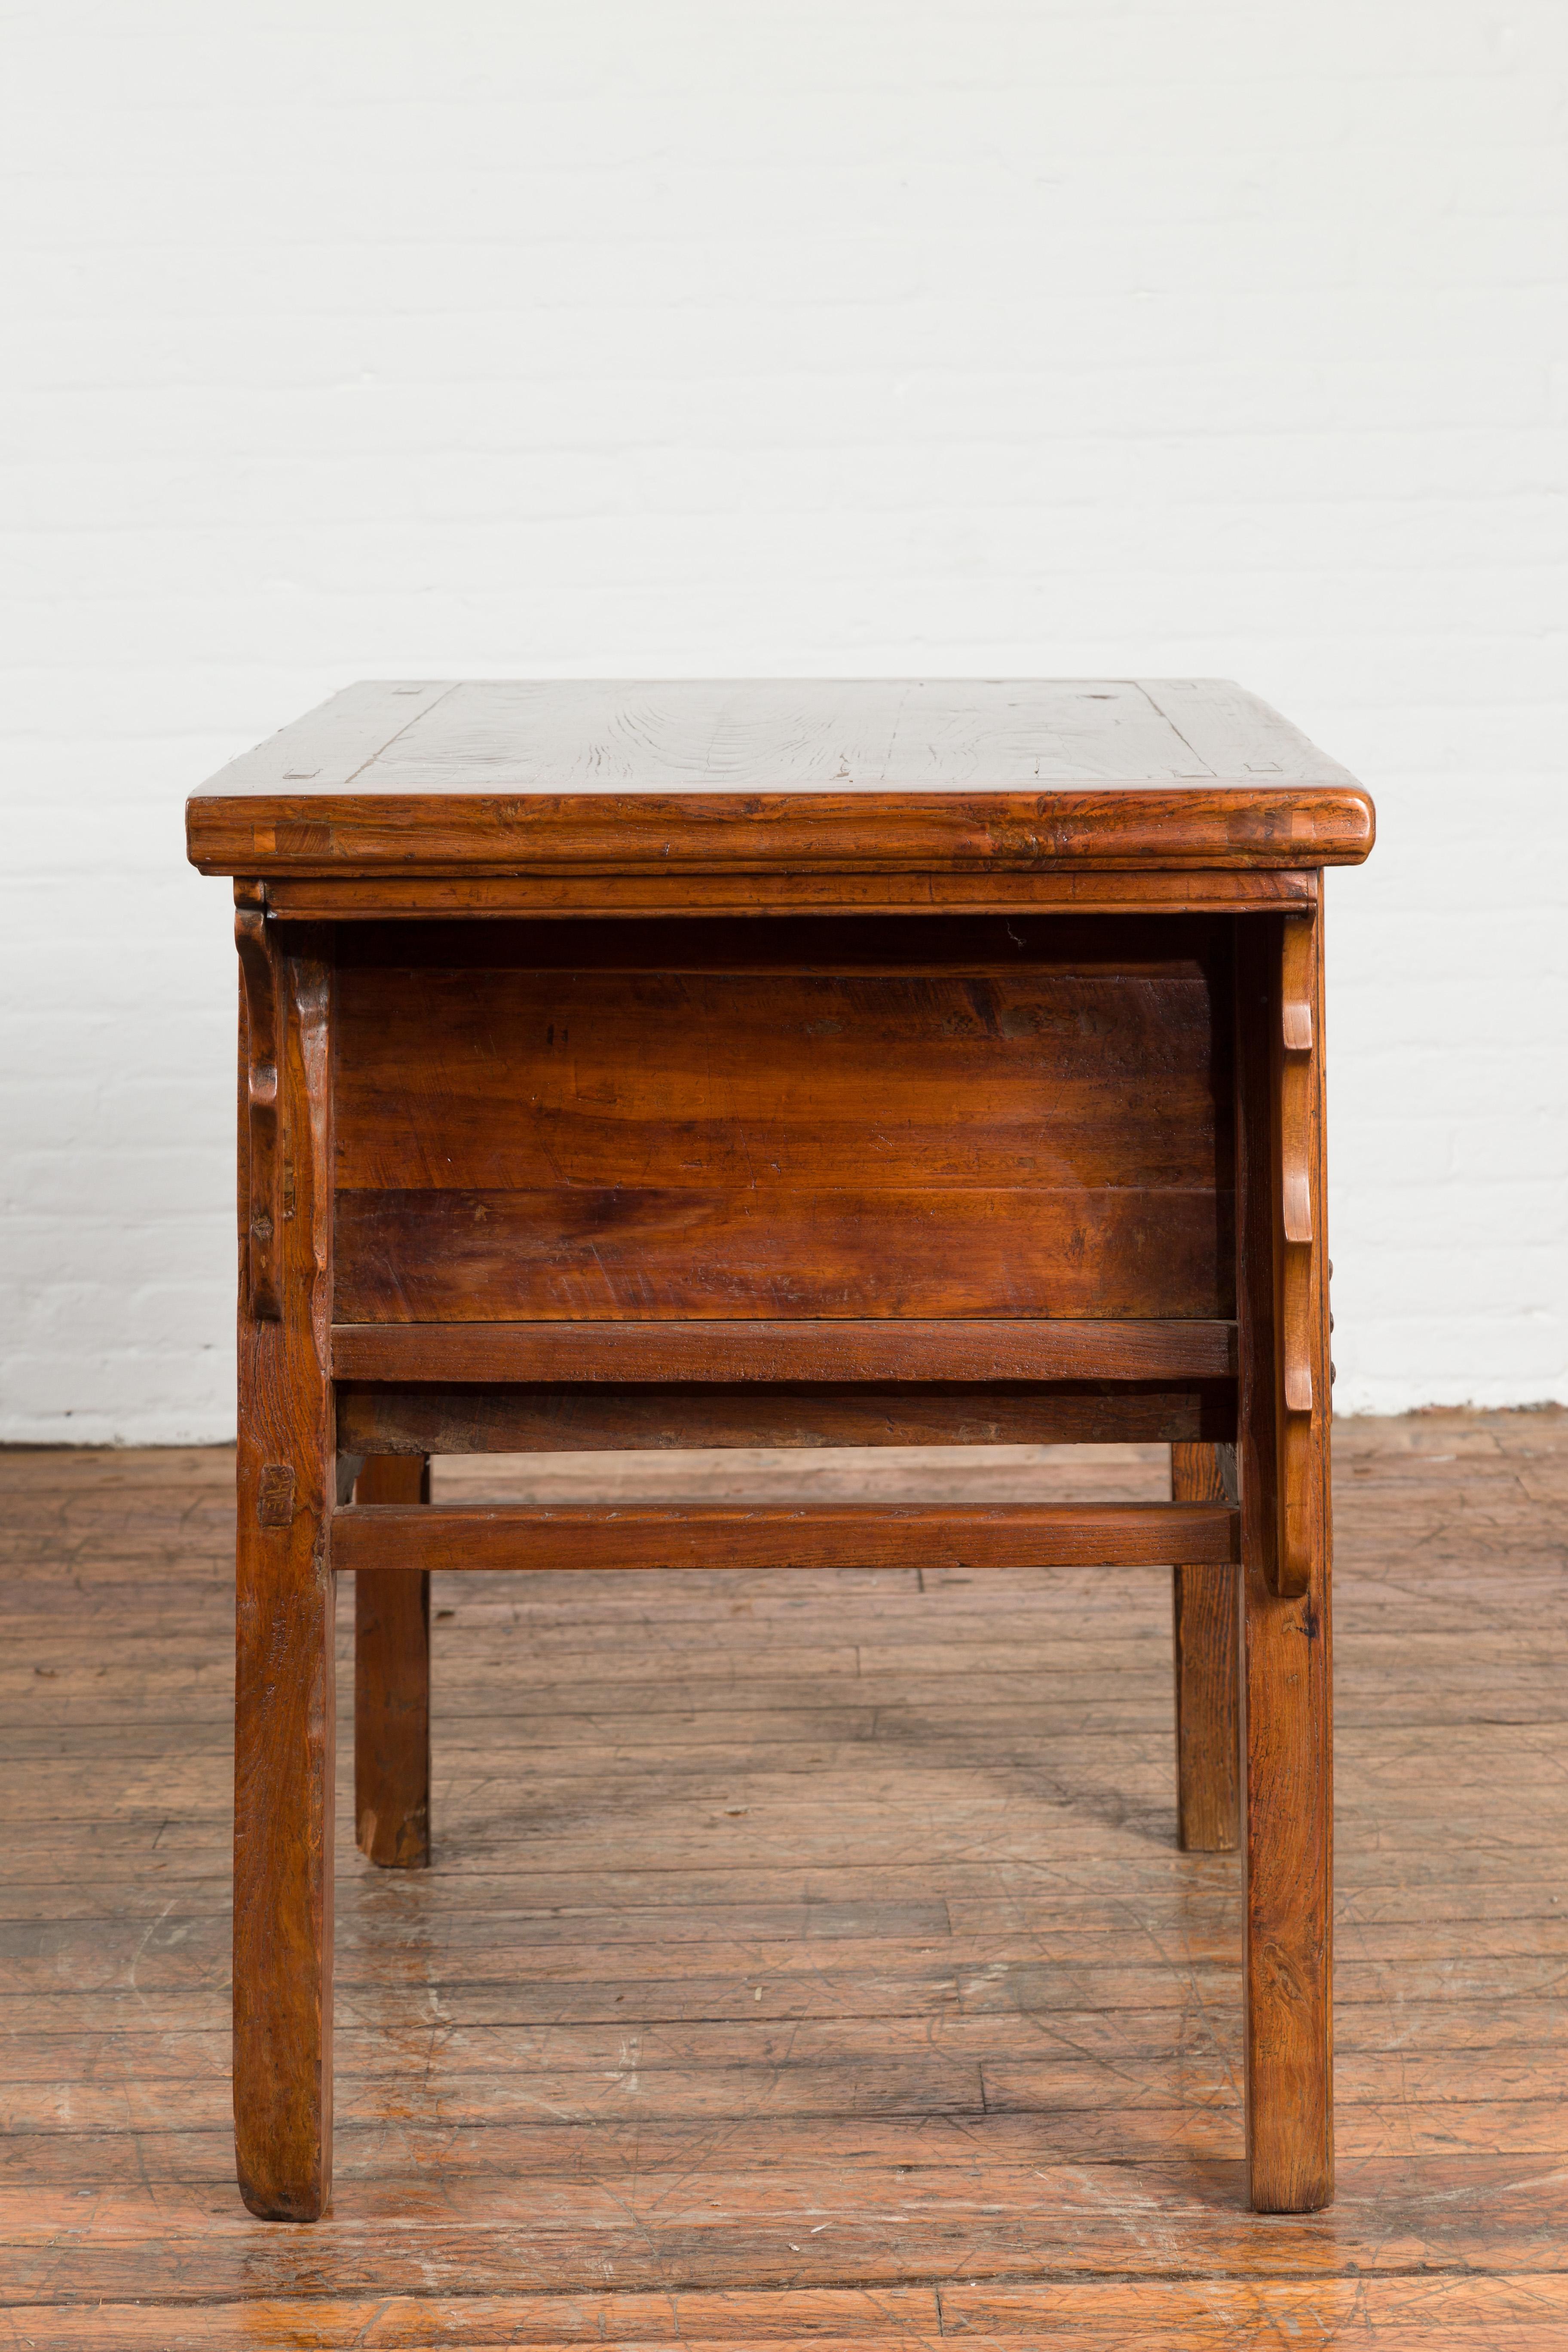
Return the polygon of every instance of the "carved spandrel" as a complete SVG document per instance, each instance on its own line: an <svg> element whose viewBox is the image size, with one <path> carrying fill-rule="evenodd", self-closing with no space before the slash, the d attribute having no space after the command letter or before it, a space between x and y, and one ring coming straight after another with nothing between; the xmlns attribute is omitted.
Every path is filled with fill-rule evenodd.
<svg viewBox="0 0 1568 2352"><path fill-rule="evenodd" d="M1313 1190L1313 1149L1317 1081L1314 1020L1315 943L1310 922L1287 919L1282 928L1278 1068L1280 1269L1279 1519L1278 1587L1284 1597L1300 1597L1310 1582L1314 1531L1314 1412L1318 1405L1312 1371L1316 1351Z"/></svg>
<svg viewBox="0 0 1568 2352"><path fill-rule="evenodd" d="M259 1320L278 1320L280 1315L278 1226L279 1218L279 1008L276 954L262 906L242 900L236 908L236 937L246 1015L247 1254L250 1313Z"/></svg>

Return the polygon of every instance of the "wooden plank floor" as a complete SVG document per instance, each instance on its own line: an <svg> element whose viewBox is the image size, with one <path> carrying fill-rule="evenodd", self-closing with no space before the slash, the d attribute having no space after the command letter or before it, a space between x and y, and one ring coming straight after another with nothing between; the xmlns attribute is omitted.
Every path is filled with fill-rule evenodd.
<svg viewBox="0 0 1568 2352"><path fill-rule="evenodd" d="M334 2214L314 2230L250 2221L232 2188L226 2066L232 1458L225 1452L4 1454L5 1863L0 1892L0 2346L339 2347L835 2343L1031 2345L1568 2347L1568 1413L1535 1412L1342 1424L1338 1449L1338 2204L1323 2216L1263 2220L1241 2208L1237 1863L1173 1850L1168 1581L1160 1572L454 1578L437 1596L437 1868L418 1876L374 1872L339 1827L339 2140ZM947 1456L729 1463L645 1456L645 1479L667 1494L778 1491L1132 1495L1162 1492L1163 1456L1131 1448L1042 1464L1010 1454L979 1475ZM445 1492L584 1493L600 1466L580 1456L526 1484L521 1465L447 1465Z"/></svg>

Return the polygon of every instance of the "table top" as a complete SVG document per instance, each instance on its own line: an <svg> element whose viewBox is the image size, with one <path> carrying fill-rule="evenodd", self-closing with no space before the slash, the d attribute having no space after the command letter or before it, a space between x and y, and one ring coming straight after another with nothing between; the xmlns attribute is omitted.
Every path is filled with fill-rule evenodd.
<svg viewBox="0 0 1568 2352"><path fill-rule="evenodd" d="M364 682L347 688L217 773L188 803L188 854L206 872L238 874L501 871L521 867L805 862L1308 866L1360 861L1373 845L1373 805L1360 785L1267 705L1226 680L909 680Z"/></svg>

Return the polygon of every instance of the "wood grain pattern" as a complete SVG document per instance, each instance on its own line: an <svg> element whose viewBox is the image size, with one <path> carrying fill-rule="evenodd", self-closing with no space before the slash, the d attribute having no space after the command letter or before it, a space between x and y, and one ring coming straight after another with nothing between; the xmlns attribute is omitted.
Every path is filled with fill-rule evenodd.
<svg viewBox="0 0 1568 2352"><path fill-rule="evenodd" d="M1228 1196L1207 1190L990 1188L729 1189L626 1185L539 1189L341 1191L337 1197L335 1312L348 1324L431 1324L712 1318L978 1319L1033 1316L1047 1320L1213 1319L1231 1313Z"/></svg>
<svg viewBox="0 0 1568 2352"><path fill-rule="evenodd" d="M426 1866L430 1852L429 1581L427 1573L360 1571L355 1578L354 1732L356 1836L361 1852L380 1866L407 1869ZM428 1461L380 1454L368 1445L355 1489L355 1503L367 1506L429 1504Z"/></svg>
<svg viewBox="0 0 1568 2352"><path fill-rule="evenodd" d="M363 1382L668 1383L812 1382L841 1383L1228 1380L1237 1369L1237 1327L1227 1321L1110 1322L889 1319L756 1320L712 1318L696 1321L338 1324L331 1331L331 1365L336 1380Z"/></svg>
<svg viewBox="0 0 1568 2352"><path fill-rule="evenodd" d="M1229 681L1211 680L835 680L363 682L343 690L222 772L226 791L270 798L289 783L307 803L350 791L541 794L834 790L882 793L961 787L1031 789L1100 782L1347 786L1352 780L1268 706Z"/></svg>
<svg viewBox="0 0 1568 2352"><path fill-rule="evenodd" d="M805 914L900 915L911 920L938 908L959 919L967 914L1093 913L1106 915L1235 912L1315 903L1320 880L1315 869L1258 867L1148 871L1071 868L1024 872L953 870L884 874L804 870L712 873L456 875L274 875L257 886L279 919L438 922L457 917L486 919L637 918L764 916L782 921Z"/></svg>
<svg viewBox="0 0 1568 2352"><path fill-rule="evenodd" d="M340 1321L574 1318L627 1316L1224 1316L1232 1300L1226 1013L1219 1023L1219 940L1202 925L1138 932L1079 923L1057 941L1039 925L1019 969L1003 970L1007 926L979 926L952 941L929 923L911 940L883 926L802 926L759 948L730 926L691 947L626 926L486 936L480 960L407 961L404 941L366 940L342 977L338 1101L337 1302ZM784 950L814 957L815 970L782 969Z"/></svg>
<svg viewBox="0 0 1568 2352"><path fill-rule="evenodd" d="M1251 2193L1260 2209L1301 2211L1329 2195L1327 1561L1320 874L1370 849L1373 813L1361 789L1252 698L1214 682L395 686L361 688L233 768L189 808L191 855L236 877L247 985L247 1307L270 1311L270 1255L304 1210L312 1249L276 1296L301 1440L268 1444L247 1490L258 1542L302 1544L363 1571L362 1832L373 1853L421 1853L428 1761L395 1718L426 1721L429 1569L764 1569L956 1577L1000 1564L1175 1561L1184 1833L1219 1835L1231 1661L1220 1588L1194 1580L1237 1559L1238 1512L1212 1497L1155 1507L967 1497L961 1462L940 1499L893 1508L869 1466L858 1493L778 1503L545 1501L470 1507L327 1498L329 1438L337 1495L373 1457L365 1496L411 1493L417 1459L353 1443L384 1415L488 1453L507 1433L632 1427L668 1447L674 1404L728 1440L860 1423L891 1437L888 1388L934 1382L925 1412L944 1434L966 1427L973 1402L952 1391L1070 1382L1061 1413L1167 1412L1173 1382L1201 1439L1236 1431L1244 1504L1247 2064ZM270 2170L251 2202L276 2214L319 2211L327 2176L327 1941L312 1812L321 1803L320 1626L299 1645L275 1608L247 1633L267 1551L243 1570L241 1671L257 1722L304 1721L282 1769L262 1775L242 1696L239 1849L261 1889L237 1905L240 2106ZM295 967L319 971L316 1053L304 1093L316 1159L301 1177L286 1107L275 1172L267 994L287 900ZM294 1971L259 2099L250 2100L271 1969ZM980 2071L981 2101L1003 2112L1029 2093L1003 2063ZM345 913L342 937L311 945L310 908ZM260 1957L256 1919L276 1900L287 1916ZM248 1447L267 1418L241 1384ZM831 1390L802 1412L778 1388ZM591 1464L579 1440L540 1457Z"/></svg>
<svg viewBox="0 0 1568 2352"><path fill-rule="evenodd" d="M241 1437L237 1461L237 1592L236 1631L234 1883L234 2097L239 2185L251 2211L272 2220L315 2220L329 2201L331 2173L331 1992L334 1718L333 1584L327 1534L333 1446L328 1343L331 1229L331 970L317 939L297 932L276 960L279 1071L278 1318L258 1316L249 1288L254 1206L242 1203L238 1361Z"/></svg>
<svg viewBox="0 0 1568 2352"><path fill-rule="evenodd" d="M1233 1560L1239 1549L1237 1514L1226 1506L1196 1504L868 1507L852 1504L747 1508L724 1505L627 1507L607 1503L549 1508L515 1506L350 1507L333 1517L333 1548L340 1568L384 1572L531 1570L536 1572L695 1568L819 1570L836 1565L941 1570L1015 1565L1066 1567Z"/></svg>
<svg viewBox="0 0 1568 2352"><path fill-rule="evenodd" d="M688 950L685 971L605 966L622 942L607 927L552 927L546 940L580 958L575 969L351 965L341 978L337 1116L339 1190L748 1186L755 1190L1007 1187L1215 1190L1217 1111L1229 1055L1215 1050L1214 986L1200 951L1168 970L1148 942L1118 959L1109 940L1091 971L1040 961L1018 972L897 969L873 960L898 948L896 925L868 941L826 924L805 950L850 965L846 972L749 969L742 961L706 971Z"/></svg>
<svg viewBox="0 0 1568 2352"><path fill-rule="evenodd" d="M1271 924L1247 927L1238 940L1238 1212L1242 1346L1239 1413L1242 1513L1243 1656L1241 1684L1245 1883L1245 2041L1250 2197L1257 2210L1298 2212L1325 2206L1333 2196L1331 1959L1331 1765L1330 1570L1325 1487L1310 1497L1310 1547L1305 1591L1281 1594L1280 1399L1284 1357L1277 1353L1283 1233L1279 1212L1279 1039L1282 1034L1283 944ZM1312 1127L1310 1208L1315 1232L1325 1232L1321 1102ZM1311 947L1316 1030L1321 1036L1321 972L1315 939Z"/></svg>
<svg viewBox="0 0 1568 2352"><path fill-rule="evenodd" d="M1239 1597L1235 1569L1184 1564L1173 1569L1173 1601L1178 1843L1186 1852L1234 1852L1239 1838L1238 1674ZM1174 1500L1222 1502L1229 1499L1217 1446L1179 1443L1172 1446L1172 1491Z"/></svg>
<svg viewBox="0 0 1568 2352"><path fill-rule="evenodd" d="M1356 2339L1408 2352L1543 2352L1568 2320L1563 2281L1552 2273L1520 2272L1509 2276L1124 2282L1074 2280L685 2292L679 2296L591 2288L573 2296L505 2290L487 2298L482 2318L492 2344L527 2352L567 2345L691 2347L691 2352L807 2341L823 2352L847 2352L867 2346L927 2347L958 2335L971 2352L1032 2347L1035 2352L1136 2341L1165 2352L1229 2352L1265 2327L1307 2347ZM336 2297L310 2305L310 2344L324 2352L371 2345L399 2352L473 2342L470 2299L441 2291L434 2294ZM180 2314L180 2344L194 2352L247 2352L290 2315L285 2306L227 2302ZM167 2346L164 2315L118 2301L98 2314L103 2337L128 2352ZM32 2307L25 2315L31 2342L53 2352L87 2342L77 2315Z"/></svg>
<svg viewBox="0 0 1568 2352"><path fill-rule="evenodd" d="M649 2343L1000 2341L1214 2351L1249 2339L1535 2352L1561 2336L1568 2256L1563 1911L1568 1412L1538 1412L1338 1423L1338 2204L1321 2215L1255 2218L1245 2210L1239 2037L1240 1861L1174 1847L1168 1604L1145 1570L874 1575L456 1580L434 1591L442 1844L430 1872L378 1872L356 1855L345 1769L340 1852L339 2180L331 2214L309 2232L251 2222L233 2200L226 2008L234 1479L226 1449L0 1452L1 1745L13 1811L0 1902L1 2269L11 2333L59 2352L103 2347ZM1099 1454L1035 1467L1039 1494L1159 1496L1166 1462ZM490 1461L442 1466L437 1492L528 1494L536 1473ZM338 1623L345 1684L354 1651L348 1588ZM660 1461L625 1465L626 1493Z"/></svg>
<svg viewBox="0 0 1568 2352"><path fill-rule="evenodd" d="M843 793L521 798L355 793L338 799L247 802L198 797L186 805L190 860L205 872L268 877L283 875L572 872L738 874L752 870L845 873L1023 872L1082 866L1106 871L1360 864L1373 845L1372 804L1359 789L1284 792L1247 785L1205 791L1123 788L980 795L879 793L873 802Z"/></svg>
<svg viewBox="0 0 1568 2352"><path fill-rule="evenodd" d="M580 683L356 687L228 768L188 803L188 853L205 870L252 874L456 869L816 867L1291 866L1360 860L1373 845L1372 805L1361 788L1265 706L1228 684L1211 682L752 682L648 686Z"/></svg>

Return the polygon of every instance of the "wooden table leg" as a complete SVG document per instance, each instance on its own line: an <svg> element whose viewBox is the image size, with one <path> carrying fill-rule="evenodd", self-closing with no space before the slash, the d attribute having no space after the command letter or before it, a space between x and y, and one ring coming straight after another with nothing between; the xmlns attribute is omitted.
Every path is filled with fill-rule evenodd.
<svg viewBox="0 0 1568 2352"><path fill-rule="evenodd" d="M355 1577L355 1815L359 1847L370 1860L385 1867L424 1867L429 1861L429 1575L425 1571L359 1570ZM362 1504L429 1503L429 1459L419 1455L381 1454L366 1459L356 1486L355 1501Z"/></svg>
<svg viewBox="0 0 1568 2352"><path fill-rule="evenodd" d="M1237 1570L1228 1566L1177 1566L1173 1570L1178 1843L1184 1852L1233 1852L1239 1841L1238 1663ZM1171 1450L1173 1501L1227 1500L1217 1447L1208 1444L1173 1444Z"/></svg>
<svg viewBox="0 0 1568 2352"><path fill-rule="evenodd" d="M268 2220L310 2221L325 2210L331 2189L332 1865L334 1756L334 1593L328 1546L333 1461L325 1304L331 1243L330 968L308 952L281 953L260 910L242 906L241 1212L234 1929L234 2093L238 2182L250 2211Z"/></svg>
<svg viewBox="0 0 1568 2352"><path fill-rule="evenodd" d="M1246 1861L1245 1990L1249 2198L1257 2211L1317 2210L1333 2195L1330 1895L1330 1756L1327 1623L1314 1595L1283 1601L1268 1591L1255 1560L1245 1571Z"/></svg>
<svg viewBox="0 0 1568 2352"><path fill-rule="evenodd" d="M1331 1774L1327 1318L1321 1048L1322 1003L1317 925L1268 919L1240 925L1237 1001L1241 1486L1247 2126L1250 2201L1258 2211L1312 2211L1333 2195L1331 2072ZM1309 1075L1305 1118L1287 1097L1286 1065ZM1305 1160L1291 1169L1292 1123ZM1305 971L1305 994L1290 995Z"/></svg>

